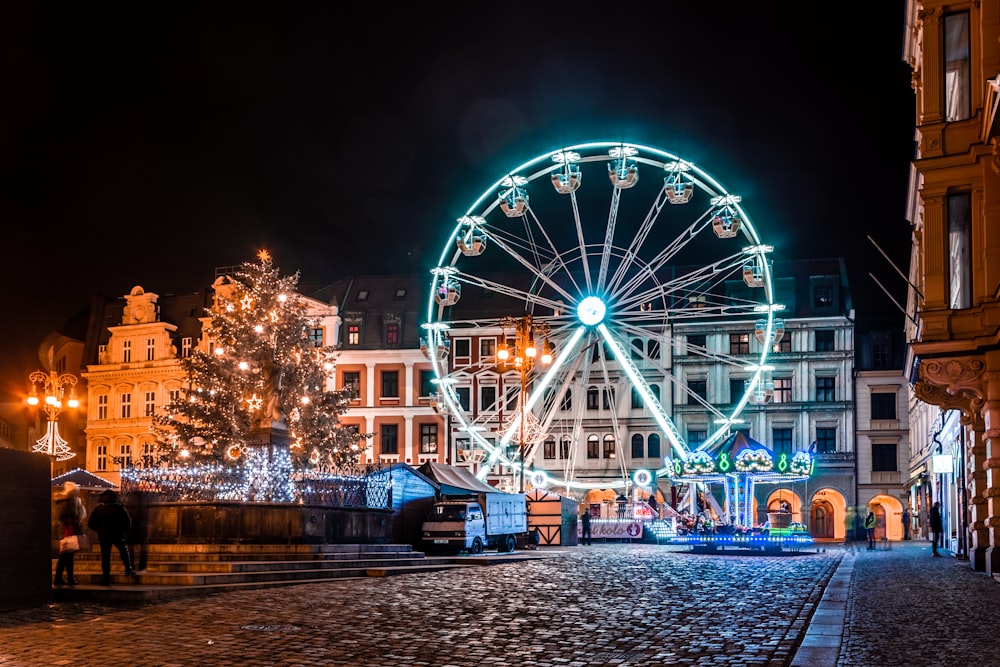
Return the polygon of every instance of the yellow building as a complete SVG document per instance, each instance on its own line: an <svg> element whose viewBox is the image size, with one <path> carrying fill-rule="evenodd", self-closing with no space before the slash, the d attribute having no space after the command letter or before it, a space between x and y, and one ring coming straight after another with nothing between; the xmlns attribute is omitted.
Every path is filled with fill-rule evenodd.
<svg viewBox="0 0 1000 667"><path fill-rule="evenodd" d="M913 289L907 306L915 318L908 325L910 379L916 398L925 404L960 413L964 431L953 454L958 468L954 478L932 467L931 456L949 456L942 443L911 460L911 479L927 478L933 486L934 499L952 507L952 531L964 533L972 566L989 574L1000 573L1000 363L1000 128L997 116L1000 93L1000 2L910 0L907 4L905 58L913 72L912 80L916 98L916 151L910 189L910 220L914 227L910 276Z"/></svg>

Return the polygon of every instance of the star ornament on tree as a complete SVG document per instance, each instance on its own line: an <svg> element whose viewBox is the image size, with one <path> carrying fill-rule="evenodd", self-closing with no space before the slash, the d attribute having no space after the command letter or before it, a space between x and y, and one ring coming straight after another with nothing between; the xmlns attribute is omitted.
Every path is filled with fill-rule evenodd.
<svg viewBox="0 0 1000 667"><path fill-rule="evenodd" d="M252 413L258 410L262 407L263 399L255 393L251 397L244 400L248 404L248 408Z"/></svg>

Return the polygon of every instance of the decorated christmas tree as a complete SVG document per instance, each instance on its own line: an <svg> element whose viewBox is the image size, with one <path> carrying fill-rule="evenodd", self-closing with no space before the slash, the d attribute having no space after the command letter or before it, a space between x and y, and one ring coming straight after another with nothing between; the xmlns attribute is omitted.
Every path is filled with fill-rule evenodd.
<svg viewBox="0 0 1000 667"><path fill-rule="evenodd" d="M153 430L171 466L188 466L215 463L228 465L242 464L260 468L261 448L265 449L265 476L286 475L293 469L333 471L357 465L361 435L355 427L343 426L340 419L353 395L350 390L327 390L333 367L333 348L316 346L310 334L321 325L308 314L305 302L297 292L298 274L281 276L266 251L260 251L257 263L247 262L234 275L215 282L215 302L206 314L203 332L207 344L182 362L187 377L183 390L154 420Z"/></svg>

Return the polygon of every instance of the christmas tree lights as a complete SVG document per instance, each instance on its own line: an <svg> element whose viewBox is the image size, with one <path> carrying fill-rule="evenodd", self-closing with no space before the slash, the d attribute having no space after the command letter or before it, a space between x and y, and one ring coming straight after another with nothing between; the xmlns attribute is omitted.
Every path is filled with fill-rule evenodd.
<svg viewBox="0 0 1000 667"><path fill-rule="evenodd" d="M294 470L337 470L357 466L360 451L359 440L366 436L339 421L353 395L350 390L327 390L333 367L333 347L316 347L310 335L320 324L308 315L305 303L297 294L298 274L281 276L266 251L260 251L257 263L246 262L233 277L215 282L215 302L207 313L203 347L182 361L187 380L178 397L155 416L153 430L170 465L193 466L210 463L247 466L260 473L259 455L251 455L254 445L287 442L291 461L274 466L274 456L263 474L287 477Z"/></svg>

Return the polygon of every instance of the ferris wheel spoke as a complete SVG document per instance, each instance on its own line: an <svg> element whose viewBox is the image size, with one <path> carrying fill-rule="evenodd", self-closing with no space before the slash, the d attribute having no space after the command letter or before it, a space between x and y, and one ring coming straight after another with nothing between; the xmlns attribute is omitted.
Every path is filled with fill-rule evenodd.
<svg viewBox="0 0 1000 667"><path fill-rule="evenodd" d="M609 267L611 252L613 245L614 234L619 210L622 190L619 188L613 188L604 244L604 251L602 252L597 283L597 289L602 292L605 287L605 281Z"/></svg>
<svg viewBox="0 0 1000 667"><path fill-rule="evenodd" d="M614 275L608 284L608 292L614 294L628 274L630 268L634 267L634 263L640 256L640 252L652 229L666 201L662 189L655 199L649 211L637 230Z"/></svg>
<svg viewBox="0 0 1000 667"><path fill-rule="evenodd" d="M682 436L664 409L661 403L655 397L648 384L631 359L630 355L612 335L608 328L603 323L597 326L605 341L613 350L618 361L636 389L639 393L645 404L670 441L673 448L682 459L686 459L688 452L687 446Z"/></svg>
<svg viewBox="0 0 1000 667"><path fill-rule="evenodd" d="M507 255L556 292L560 294L571 303L576 301L571 294L561 285L556 282L539 267L534 264L511 245L502 240L497 236L490 236L507 254Z"/></svg>

